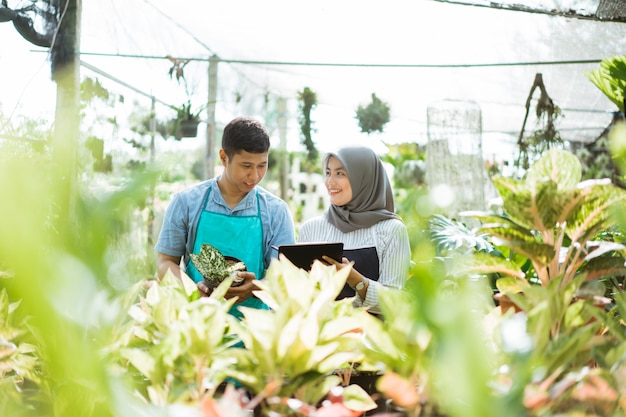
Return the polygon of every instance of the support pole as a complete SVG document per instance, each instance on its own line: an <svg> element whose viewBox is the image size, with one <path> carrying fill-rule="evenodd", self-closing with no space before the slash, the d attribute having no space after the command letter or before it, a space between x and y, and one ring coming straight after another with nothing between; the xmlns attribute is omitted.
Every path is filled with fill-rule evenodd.
<svg viewBox="0 0 626 417"><path fill-rule="evenodd" d="M209 75L207 114L206 154L205 155L205 179L211 179L215 174L215 169L214 164L215 158L216 138L216 121L215 117L217 94L217 72L219 59L216 55L212 55L209 60L208 77Z"/></svg>
<svg viewBox="0 0 626 417"><path fill-rule="evenodd" d="M75 221L75 210L74 206L77 176L77 152L79 144L80 130L80 118L79 114L80 102L80 32L80 20L82 4L82 0L66 0L61 3L65 11L64 19L60 22L60 26L52 48L52 78L57 84L57 97L56 101L53 158L59 175L62 187L58 201L60 212L66 215L64 218L69 225Z"/></svg>
<svg viewBox="0 0 626 417"><path fill-rule="evenodd" d="M280 197L287 202L289 189L289 155L287 149L287 106L286 99L279 96L277 105L278 109L278 125L280 142L279 143L279 166L280 188Z"/></svg>
<svg viewBox="0 0 626 417"><path fill-rule="evenodd" d="M154 207L154 198L155 190L154 183L150 182L150 192L147 199L148 214L147 229L147 242L150 247L154 245L154 222L155 218ZM156 99L153 95L151 98L150 132L150 156L151 168L154 169L156 148L155 150L156 124Z"/></svg>

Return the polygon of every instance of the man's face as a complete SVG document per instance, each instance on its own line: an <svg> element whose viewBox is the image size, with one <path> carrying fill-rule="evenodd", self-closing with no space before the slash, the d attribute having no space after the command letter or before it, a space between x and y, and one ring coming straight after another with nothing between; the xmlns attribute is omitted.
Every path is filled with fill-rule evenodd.
<svg viewBox="0 0 626 417"><path fill-rule="evenodd" d="M221 177L226 180L229 186L233 191L236 190L242 193L247 193L253 189L262 180L268 169L268 152L262 153L250 153L242 151L234 155L230 161L224 151L220 149L220 156L225 169Z"/></svg>

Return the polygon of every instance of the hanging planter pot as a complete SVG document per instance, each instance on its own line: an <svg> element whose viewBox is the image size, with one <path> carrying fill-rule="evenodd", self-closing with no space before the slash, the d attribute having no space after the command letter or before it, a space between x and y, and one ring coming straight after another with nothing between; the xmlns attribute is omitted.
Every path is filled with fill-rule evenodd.
<svg viewBox="0 0 626 417"><path fill-rule="evenodd" d="M178 139L183 138L196 137L198 132L198 126L200 121L192 119L190 120L181 120L178 125L176 131L176 138Z"/></svg>
<svg viewBox="0 0 626 417"><path fill-rule="evenodd" d="M173 119L175 124L174 135L176 139L196 137L198 132L198 126L200 122L200 113L201 109L192 112L190 101L179 107L172 107L177 113L177 117Z"/></svg>

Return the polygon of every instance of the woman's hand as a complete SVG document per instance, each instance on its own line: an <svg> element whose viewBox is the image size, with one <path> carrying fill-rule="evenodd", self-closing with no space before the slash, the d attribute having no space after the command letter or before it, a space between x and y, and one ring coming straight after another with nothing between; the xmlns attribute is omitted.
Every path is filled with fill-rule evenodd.
<svg viewBox="0 0 626 417"><path fill-rule="evenodd" d="M330 265L333 265L339 270L346 267L350 267L351 270L347 278L346 283L353 289L355 285L363 280L363 276L357 271L353 268L354 262L347 259L343 256L341 264L334 259L325 255L322 257L323 261Z"/></svg>

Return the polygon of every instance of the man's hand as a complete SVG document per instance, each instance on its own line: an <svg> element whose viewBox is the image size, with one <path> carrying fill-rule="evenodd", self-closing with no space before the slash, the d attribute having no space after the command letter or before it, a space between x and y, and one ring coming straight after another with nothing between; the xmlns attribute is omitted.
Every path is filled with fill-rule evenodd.
<svg viewBox="0 0 626 417"><path fill-rule="evenodd" d="M180 268L181 256L173 256L164 254L159 252L157 256L157 271L159 279L161 279L165 276L168 271L172 272L174 276L181 280L182 269Z"/></svg>
<svg viewBox="0 0 626 417"><path fill-rule="evenodd" d="M238 286L229 288L225 295L226 300L237 296L238 297L235 303L239 303L253 296L252 292L259 289L254 283L256 279L255 273L251 272L243 271L238 272L238 277L239 277L244 279L243 283Z"/></svg>
<svg viewBox="0 0 626 417"><path fill-rule="evenodd" d="M251 292L259 289L254 283L256 277L254 273L250 272L238 272L238 276L244 279L243 283L238 286L229 288L225 295L226 300L235 297L237 297L236 303L239 303L254 295ZM197 283L197 287L202 297L207 297L211 295L213 289L209 287L203 282Z"/></svg>

